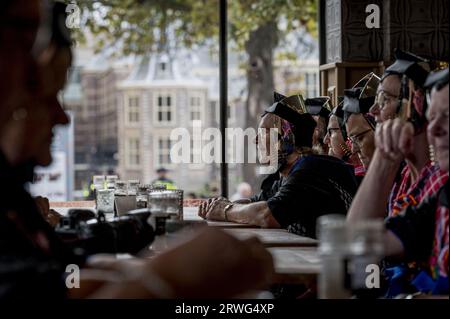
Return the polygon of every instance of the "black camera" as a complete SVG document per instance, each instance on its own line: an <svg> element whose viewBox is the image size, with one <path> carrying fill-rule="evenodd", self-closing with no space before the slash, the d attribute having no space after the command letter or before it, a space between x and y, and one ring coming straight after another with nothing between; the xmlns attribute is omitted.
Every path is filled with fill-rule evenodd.
<svg viewBox="0 0 450 319"><path fill-rule="evenodd" d="M132 211L120 217L115 217L113 220L107 221L104 214L100 211L97 216L93 212L86 210L70 210L68 216L62 218L56 229L56 233L62 238L62 240L74 250L82 251L83 254L88 255L100 253L107 253L116 254L121 253L136 254L150 245L154 241L155 233L153 227L147 222L152 213L147 209L141 209Z"/></svg>

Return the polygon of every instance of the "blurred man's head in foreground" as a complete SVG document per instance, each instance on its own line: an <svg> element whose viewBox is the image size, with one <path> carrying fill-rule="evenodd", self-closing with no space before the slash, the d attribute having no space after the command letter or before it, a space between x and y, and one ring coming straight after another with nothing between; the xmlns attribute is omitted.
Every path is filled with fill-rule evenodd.
<svg viewBox="0 0 450 319"><path fill-rule="evenodd" d="M39 25L40 17L38 0L2 0L0 3L0 107L0 126L2 129L6 121L10 120L14 112L17 112L18 105L23 104L27 94L33 85L33 81L27 78L30 74L34 72L34 67L31 52Z"/></svg>
<svg viewBox="0 0 450 319"><path fill-rule="evenodd" d="M61 17L65 17L65 4L49 2L40 6L37 1L17 1L9 6L9 12L3 13L7 22L12 19L16 23L10 22L14 27L8 26L7 30L2 30L2 36L14 42L6 45L19 53L19 58L10 60L8 67L3 67L7 70L11 69L12 78L17 79L16 87L20 98L12 98L12 112L9 117L7 113L8 109L2 106L2 118L3 122L2 131L1 147L5 155L12 164L27 162L45 166L51 164L51 146L53 138L53 130L56 125L64 125L68 123L68 119L59 102L58 95L65 85L67 72L71 64L72 57L71 50L71 41L67 37L68 32L63 25L56 23ZM26 29L21 29L20 20L25 23ZM2 54L7 55L2 47ZM15 93L8 94L14 97ZM40 22L37 26L36 21Z"/></svg>

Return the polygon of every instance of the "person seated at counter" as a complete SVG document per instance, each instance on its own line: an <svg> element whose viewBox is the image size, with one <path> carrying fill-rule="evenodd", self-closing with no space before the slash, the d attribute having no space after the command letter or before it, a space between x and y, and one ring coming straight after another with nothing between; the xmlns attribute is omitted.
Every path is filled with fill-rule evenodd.
<svg viewBox="0 0 450 319"><path fill-rule="evenodd" d="M399 294L419 292L445 295L449 294L448 279L449 267L448 263L449 245L449 182L447 181L440 189L417 205L413 203L404 207L401 212L386 219L387 232L385 238L385 244L388 268L386 272L389 282L388 297L393 297ZM361 221L380 218L383 214L386 201L382 202L372 195L380 193L386 198L390 191L393 178L403 159L405 153L415 147L414 127L412 122L397 117L392 123L386 122L377 127L376 140L376 155L377 159L371 167L354 201L348 215L348 224L356 223ZM436 157L438 164L443 171L449 173L449 68L445 70L433 73L429 77L424 87L431 87L431 101L426 116L428 120L427 133L429 141L436 148Z"/></svg>
<svg viewBox="0 0 450 319"><path fill-rule="evenodd" d="M367 170L372 159L375 148L374 143L374 136L376 124L374 119L370 112L370 107L374 104L376 92L380 79L374 73L370 73L362 79L351 89L344 90L344 102L343 106L346 131L351 142L351 147L352 153L357 154L365 170Z"/></svg>
<svg viewBox="0 0 450 319"><path fill-rule="evenodd" d="M351 149L351 142L348 138L344 122L343 97L341 102L330 112L326 135L325 134L324 143L328 145L328 155L335 157L344 161L353 166L356 178L360 185L365 173L365 170L357 154L353 153Z"/></svg>
<svg viewBox="0 0 450 319"><path fill-rule="evenodd" d="M442 171L433 160L433 147L428 141L426 128L428 124L426 113L428 104L425 98L425 92L424 85L432 63L427 60L408 52L397 50L395 63L387 68L378 89L376 102L371 109L376 114L377 124L390 127L396 118L404 118L406 113L410 113L410 121L415 123L414 142L414 148L404 154L404 163L400 168L389 195L387 210L387 215L391 216L399 213L407 206L413 203L418 204L425 198L434 194L448 180L448 173ZM405 101L409 101L410 110L406 110L406 106L399 104L400 93L406 89L406 83L413 87L411 97L401 97ZM377 197L380 202L385 202L386 198L378 193Z"/></svg>
<svg viewBox="0 0 450 319"><path fill-rule="evenodd" d="M326 155L316 155L313 151L313 136L316 123L307 110L301 95L296 95L289 97L283 97L276 95L274 104L266 110L259 124L259 133L256 142L258 151L264 154L263 158L267 158L263 164L269 164L270 152L270 138L266 138L263 146L261 132L267 132L272 128L276 128L279 133L277 144L278 169L276 173L268 176L262 183L261 192L246 204L240 203L233 203L224 198L211 199L201 204L199 208L199 216L209 220L227 221L258 226L268 228L284 228L299 235L316 238L316 219L320 216L328 214L346 214L357 188L356 182L352 167L339 159Z"/></svg>
<svg viewBox="0 0 450 319"><path fill-rule="evenodd" d="M328 145L324 141L325 136L326 136L329 117L332 109L329 97L317 97L313 98L305 99L305 104L309 113L312 115L317 124L314 132L313 139L313 149L318 155L323 155L328 153Z"/></svg>

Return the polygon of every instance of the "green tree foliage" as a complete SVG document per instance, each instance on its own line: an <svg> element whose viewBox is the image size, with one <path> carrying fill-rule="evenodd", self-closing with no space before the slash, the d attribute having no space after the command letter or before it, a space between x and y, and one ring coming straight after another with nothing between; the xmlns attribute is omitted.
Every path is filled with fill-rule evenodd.
<svg viewBox="0 0 450 319"><path fill-rule="evenodd" d="M133 53L140 54L154 51L166 45L169 33L173 34L178 42L188 47L197 44L202 44L209 39L217 39L219 31L218 0L78 0L77 4L82 8L83 16L83 23L93 35L98 36L97 48L101 49L105 46L121 41L123 53L128 54ZM311 34L317 35L317 0L229 0L229 36L240 49L244 49L251 33L267 23L283 21L283 28L278 30L280 39L286 33L301 27L306 27ZM83 28L77 34L77 39L83 41Z"/></svg>

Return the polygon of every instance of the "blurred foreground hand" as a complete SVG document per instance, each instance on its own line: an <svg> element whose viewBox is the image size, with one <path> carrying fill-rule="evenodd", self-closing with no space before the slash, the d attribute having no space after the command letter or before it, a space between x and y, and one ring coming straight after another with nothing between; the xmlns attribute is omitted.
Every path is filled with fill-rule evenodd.
<svg viewBox="0 0 450 319"><path fill-rule="evenodd" d="M135 258L131 259L115 260L110 257L102 256L91 258L89 263L90 267L107 269L129 274L136 273L132 282L126 282L110 287L92 295L92 298L230 298L249 291L267 288L271 282L274 271L272 257L259 240L255 238L241 241L219 230L205 227L194 238L150 259ZM152 285L152 280L155 276L165 284L170 290L170 295L167 295L167 289L160 296L155 289L152 294L150 289L145 289Z"/></svg>

